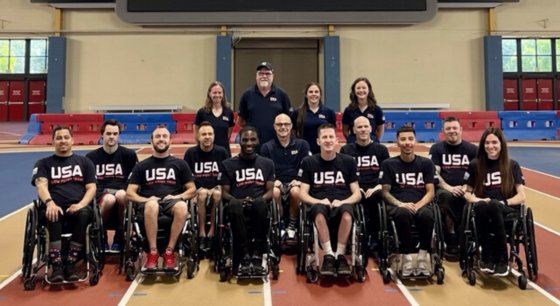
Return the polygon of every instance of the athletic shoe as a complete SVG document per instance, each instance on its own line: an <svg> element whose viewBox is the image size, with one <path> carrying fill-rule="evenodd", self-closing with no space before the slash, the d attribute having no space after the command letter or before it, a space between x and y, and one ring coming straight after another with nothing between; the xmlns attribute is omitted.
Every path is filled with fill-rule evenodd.
<svg viewBox="0 0 560 306"><path fill-rule="evenodd" d="M50 278L49 277L50 282L55 283L59 283L64 281L64 266L63 268L62 264L59 263L57 264L53 264L52 266L52 270Z"/></svg>
<svg viewBox="0 0 560 306"><path fill-rule="evenodd" d="M250 276L251 274L251 259L249 255L248 254L244 256L239 265L238 270L238 275L245 276Z"/></svg>
<svg viewBox="0 0 560 306"><path fill-rule="evenodd" d="M337 259L337 274L340 275L350 275L352 271L351 270L350 266L348 265L346 257L343 255L339 255Z"/></svg>
<svg viewBox="0 0 560 306"><path fill-rule="evenodd" d="M494 275L497 276L507 276L509 273L509 266L507 262L500 261L496 266Z"/></svg>
<svg viewBox="0 0 560 306"><path fill-rule="evenodd" d="M320 274L324 276L334 276L336 272L336 266L335 268L336 261L335 257L332 255L327 254L325 255L324 255L322 264L320 270Z"/></svg>
<svg viewBox="0 0 560 306"><path fill-rule="evenodd" d="M147 259L143 267L142 266L142 271L148 272L152 272L158 269L157 268L157 267L159 256L158 252L154 250L155 251L150 251L147 256Z"/></svg>
<svg viewBox="0 0 560 306"><path fill-rule="evenodd" d="M175 254L172 249L167 249L163 255L164 263L164 270L169 270L173 271L178 270L178 265L177 267Z"/></svg>
<svg viewBox="0 0 560 306"><path fill-rule="evenodd" d="M493 274L495 273L496 266L493 262L480 260L479 262L479 266L481 271L486 273Z"/></svg>
<svg viewBox="0 0 560 306"><path fill-rule="evenodd" d="M111 246L111 251L115 252L119 252L121 249L121 245L119 243L115 242L113 242Z"/></svg>
<svg viewBox="0 0 560 306"><path fill-rule="evenodd" d="M200 251L205 252L207 252L209 249L209 245L208 247L209 241L208 237L201 237L203 236L199 237L200 244L199 247Z"/></svg>
<svg viewBox="0 0 560 306"><path fill-rule="evenodd" d="M252 274L258 276L264 276L266 272L266 270L263 265L263 259L262 257L257 255L253 255L252 259L251 257Z"/></svg>
<svg viewBox="0 0 560 306"><path fill-rule="evenodd" d="M411 276L414 272L415 269L414 268L412 256L409 254L407 254L402 256L402 273L401 271L402 276L406 277Z"/></svg>
<svg viewBox="0 0 560 306"><path fill-rule="evenodd" d="M75 282L79 280L79 275L76 273L75 268L75 263L71 262L67 262L64 267L64 279L69 282Z"/></svg>
<svg viewBox="0 0 560 306"><path fill-rule="evenodd" d="M286 231L287 237L287 239L291 240L295 240L296 238L296 228L294 226L290 225L289 225Z"/></svg>
<svg viewBox="0 0 560 306"><path fill-rule="evenodd" d="M419 275L430 276L431 274L431 266L429 261L429 257L427 254L424 256L418 256L417 259L417 268L415 272L415 275Z"/></svg>

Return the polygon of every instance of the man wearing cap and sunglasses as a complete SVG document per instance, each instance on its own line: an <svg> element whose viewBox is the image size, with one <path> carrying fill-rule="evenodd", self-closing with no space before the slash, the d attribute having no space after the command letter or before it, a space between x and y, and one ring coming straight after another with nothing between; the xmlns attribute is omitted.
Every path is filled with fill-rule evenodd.
<svg viewBox="0 0 560 306"><path fill-rule="evenodd" d="M276 116L281 113L290 114L291 103L287 94L280 88L273 84L274 72L271 62L262 62L257 65L256 72L256 85L249 88L242 94L239 104L238 124L242 127L249 125L257 128L259 132L260 143L263 144L276 137L273 125ZM260 151L260 144L257 150Z"/></svg>

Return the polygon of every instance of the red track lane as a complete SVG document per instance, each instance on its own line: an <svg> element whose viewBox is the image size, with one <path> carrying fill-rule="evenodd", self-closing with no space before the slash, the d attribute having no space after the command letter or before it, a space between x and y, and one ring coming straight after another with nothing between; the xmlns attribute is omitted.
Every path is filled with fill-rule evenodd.
<svg viewBox="0 0 560 306"><path fill-rule="evenodd" d="M118 264L110 263L105 265L104 270L99 282L96 286L90 286L88 282L62 286L43 286L39 280L34 291L24 291L21 278L17 278L0 291L0 304L5 305L16 305L20 306L37 305L69 305L92 306L117 305L130 285L130 282L125 281L124 276L118 273Z"/></svg>
<svg viewBox="0 0 560 306"><path fill-rule="evenodd" d="M272 305L280 305L284 306L315 305L327 306L332 305L350 305L354 306L369 305L410 305L393 282L384 286L379 272L370 270L374 263L370 260L368 267L368 277L364 283L359 283L353 279L327 280L322 280L315 284L310 284L306 283L306 278L302 275L296 275L295 270L295 256L283 256L281 263L281 269L285 272L281 273L278 281L272 281L271 285Z"/></svg>
<svg viewBox="0 0 560 306"><path fill-rule="evenodd" d="M549 176L532 170L527 168L523 168L523 175L524 175L527 187L543 192L556 197L560 197L560 189L557 187L560 186L560 179Z"/></svg>
<svg viewBox="0 0 560 306"><path fill-rule="evenodd" d="M560 236L543 229L537 226L535 226L537 245L537 251L539 267L539 274L537 279L535 282L542 288L560 300L560 262L558 259L560 252Z"/></svg>

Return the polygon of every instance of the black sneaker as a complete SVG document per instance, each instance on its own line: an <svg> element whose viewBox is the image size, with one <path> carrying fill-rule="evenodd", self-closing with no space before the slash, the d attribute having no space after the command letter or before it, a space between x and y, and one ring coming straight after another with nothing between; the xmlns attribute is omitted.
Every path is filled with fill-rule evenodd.
<svg viewBox="0 0 560 306"><path fill-rule="evenodd" d="M335 268L336 261L335 257L332 255L327 255L324 255L322 264L320 270L320 274L324 276L334 276L336 272L336 266Z"/></svg>
<svg viewBox="0 0 560 306"><path fill-rule="evenodd" d="M53 264L52 266L52 270L50 278L49 277L50 282L55 283L60 283L64 281L64 268L61 263L57 263L59 264Z"/></svg>
<svg viewBox="0 0 560 306"><path fill-rule="evenodd" d="M337 274L340 275L350 275L351 273L351 269L347 262L347 260L345 256L343 255L339 255L337 259Z"/></svg>
<svg viewBox="0 0 560 306"><path fill-rule="evenodd" d="M208 251L209 247L208 248L208 243L209 241L207 237L199 237L200 244L199 247L200 251L204 252L205 254Z"/></svg>
<svg viewBox="0 0 560 306"><path fill-rule="evenodd" d="M262 263L263 259L261 256L255 255L251 258L251 263L252 267L253 275L260 276L265 276L263 275L267 272L266 271Z"/></svg>
<svg viewBox="0 0 560 306"><path fill-rule="evenodd" d="M64 279L69 282L75 282L79 280L80 279L78 274L75 271L75 263L69 262L65 264L64 269Z"/></svg>
<svg viewBox="0 0 560 306"><path fill-rule="evenodd" d="M245 255L241 261L238 268L238 275L245 276L249 276L251 273L251 259L249 255Z"/></svg>
<svg viewBox="0 0 560 306"><path fill-rule="evenodd" d="M507 276L509 273L509 266L507 262L500 261L496 266L494 275L497 276Z"/></svg>
<svg viewBox="0 0 560 306"><path fill-rule="evenodd" d="M480 260L479 262L479 266L481 271L486 273L493 274L495 273L496 266L493 262L489 261Z"/></svg>

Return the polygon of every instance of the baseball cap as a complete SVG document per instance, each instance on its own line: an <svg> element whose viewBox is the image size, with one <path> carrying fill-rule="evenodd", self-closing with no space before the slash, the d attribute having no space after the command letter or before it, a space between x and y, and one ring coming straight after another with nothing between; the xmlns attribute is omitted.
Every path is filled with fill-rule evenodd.
<svg viewBox="0 0 560 306"><path fill-rule="evenodd" d="M266 68L268 70L273 71L273 68L271 63L264 61L265 62L260 62L257 67L256 69L257 71L263 68Z"/></svg>

